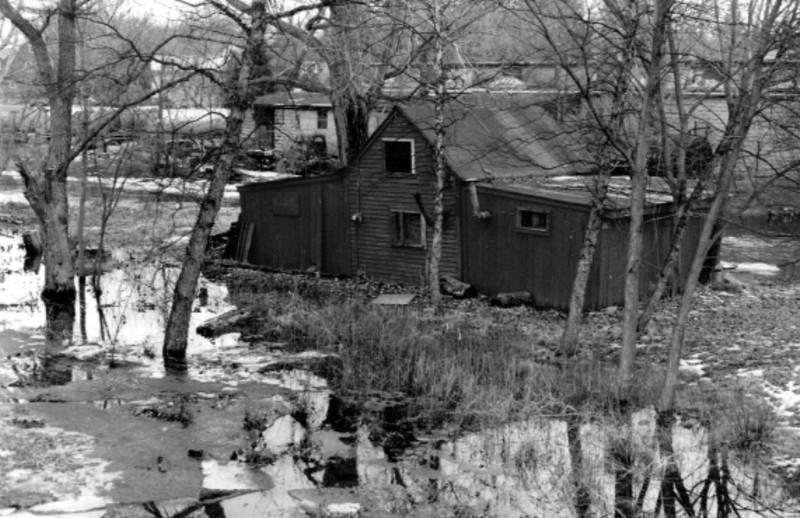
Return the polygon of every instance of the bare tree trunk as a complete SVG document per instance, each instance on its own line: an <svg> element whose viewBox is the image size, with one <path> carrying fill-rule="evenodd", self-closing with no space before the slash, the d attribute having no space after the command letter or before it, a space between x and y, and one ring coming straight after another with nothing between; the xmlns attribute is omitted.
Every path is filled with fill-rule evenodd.
<svg viewBox="0 0 800 518"><path fill-rule="evenodd" d="M191 312L209 235L222 202L225 189L240 145L243 121L254 97L254 89L251 82L254 69L260 64L261 55L260 50L265 34L267 14L265 0L255 0L250 10L252 23L247 35L246 47L237 65L226 96L230 109L220 158L215 165L214 173L200 206L200 210L186 249L181 271L175 287L170 311L166 326L163 350L164 365L169 371L178 372L186 369L186 352Z"/></svg>
<svg viewBox="0 0 800 518"><path fill-rule="evenodd" d="M341 91L335 92L332 96L333 113L338 135L338 149L340 165L344 166L351 162L366 142L368 135L369 107L367 101L356 92L352 87L345 85Z"/></svg>
<svg viewBox="0 0 800 518"><path fill-rule="evenodd" d="M35 27L20 15L19 11L6 0L0 0L0 13L22 32L30 44L35 59L38 78L47 94L50 111L50 138L48 149L47 165L41 175L34 175L20 162L18 167L26 186L25 195L38 218L42 234L43 260L45 267L45 284L42 294L46 309L48 344L70 339L74 322L76 296L74 263L68 236L67 176L69 165L72 134L72 107L75 94L76 38L76 22L77 8L75 0L59 0L57 8L57 45L54 57L44 39L43 31Z"/></svg>
<svg viewBox="0 0 800 518"><path fill-rule="evenodd" d="M434 193L433 235L428 260L428 277L431 301L431 305L436 311L439 307L441 301L440 276L440 267L442 251L444 188L447 173L444 152L445 123L444 119L445 89L445 78L443 74L444 45L443 36L441 32L441 21L438 0L434 0L433 24L435 35L435 63L436 75L434 89L434 130L435 134L434 151L435 184Z"/></svg>
<svg viewBox="0 0 800 518"><path fill-rule="evenodd" d="M724 162L721 170L718 189L704 222L701 232L698 245L681 297L675 324L673 328L670 345L670 349L664 382L658 402L657 407L659 411L664 412L671 410L673 406L678 379L678 370L680 362L686 327L694 298L694 294L699 283L699 279L707 253L713 243L713 231L715 227L717 218L721 211L731 183L736 158L739 154L741 142L737 142L732 150L724 156Z"/></svg>
<svg viewBox="0 0 800 518"><path fill-rule="evenodd" d="M660 270L655 289L652 292L639 318L638 325L638 332L643 333L649 323L657 308L658 303L664 295L670 282L674 277L684 238L689 225L692 198L679 206L675 219L675 228L672 234L669 253Z"/></svg>
<svg viewBox="0 0 800 518"><path fill-rule="evenodd" d="M631 175L630 214L630 222L624 294L623 336L619 362L617 381L617 396L623 404L628 400L632 383L639 313L639 287L643 229L648 134L654 108L654 100L659 90L662 55L672 0L658 0L654 6L655 11L651 52L644 98L639 116L635 158Z"/></svg>
<svg viewBox="0 0 800 518"><path fill-rule="evenodd" d="M559 348L559 353L568 356L576 355L578 349L580 328L585 302L586 289L596 249L602 222L601 212L607 184L604 180L603 185L599 187L603 190L597 196L591 208L574 280L570 300L568 315L561 341Z"/></svg>
<svg viewBox="0 0 800 518"><path fill-rule="evenodd" d="M215 171L201 204L199 213L188 243L179 276L174 291L171 308L166 326L163 353L165 365L168 369L180 371L186 369L186 355L191 311L206 249L207 242L223 199L224 193L239 145L242 126L245 114L244 108L232 108L226 124L226 134L221 153L223 157L215 167Z"/></svg>

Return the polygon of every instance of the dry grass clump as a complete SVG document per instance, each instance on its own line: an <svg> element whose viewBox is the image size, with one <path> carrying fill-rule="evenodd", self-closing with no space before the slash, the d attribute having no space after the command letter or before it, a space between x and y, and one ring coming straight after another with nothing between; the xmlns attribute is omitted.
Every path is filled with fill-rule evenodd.
<svg viewBox="0 0 800 518"><path fill-rule="evenodd" d="M259 331L270 340L285 342L290 353L313 349L339 355L338 371L328 378L337 392L353 399L372 400L382 393L390 400L402 393L406 417L417 427L433 428L447 423L473 429L543 414L552 415L588 411L596 414L614 409L613 383L615 368L598 359L565 362L543 361L534 354L540 344L518 325L501 323L480 313L454 311L437 316L420 307L386 308L370 304L365 292L353 291L353 281L321 280L302 276L264 274L257 272L240 272L228 281L230 297L239 306L258 305L259 325L270 328ZM635 405L648 403L653 391L647 388ZM643 372L641 381L649 387L657 377ZM257 335L259 330L249 329L242 333Z"/></svg>

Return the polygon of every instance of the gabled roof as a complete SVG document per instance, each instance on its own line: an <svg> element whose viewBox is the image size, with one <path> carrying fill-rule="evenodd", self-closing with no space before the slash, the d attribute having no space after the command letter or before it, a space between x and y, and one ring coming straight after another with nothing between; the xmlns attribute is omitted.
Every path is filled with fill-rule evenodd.
<svg viewBox="0 0 800 518"><path fill-rule="evenodd" d="M445 105L445 157L450 170L463 180L487 180L531 176L546 176L590 173L595 169L595 162L577 131L557 122L540 106L532 103L518 104L483 102L475 104L453 101ZM414 124L432 146L435 141L435 121L433 103L428 101L395 108Z"/></svg>

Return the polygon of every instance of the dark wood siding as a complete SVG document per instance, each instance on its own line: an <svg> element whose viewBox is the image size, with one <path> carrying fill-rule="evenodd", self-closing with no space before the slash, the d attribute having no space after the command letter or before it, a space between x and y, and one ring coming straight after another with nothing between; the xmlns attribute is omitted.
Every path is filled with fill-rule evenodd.
<svg viewBox="0 0 800 518"><path fill-rule="evenodd" d="M247 186L240 191L242 216L238 259L268 267L287 270L306 270L312 267L329 274L349 274L347 206L343 176L284 180Z"/></svg>
<svg viewBox="0 0 800 518"><path fill-rule="evenodd" d="M588 207L570 205L530 195L514 194L485 187L478 187L480 209L491 212L491 219L484 221L472 217L466 194L463 198L464 280L474 284L479 291L490 294L523 290L531 293L537 306L567 308L588 217ZM603 222L587 287L585 310L592 310L624 303L624 289L628 242L629 222L627 218L617 217ZM673 223L671 214L664 210L652 212L646 219L643 231L643 253L640 274L640 293L643 298L649 294L655 283L662 264L668 254ZM524 207L550 211L550 228L547 234L525 233L517 229L516 210ZM691 254L696 247L699 219L694 219L689 228L681 263L681 279L685 279Z"/></svg>
<svg viewBox="0 0 800 518"><path fill-rule="evenodd" d="M491 212L491 218L483 221L472 216L464 196L464 249L465 280L475 285L479 291L490 294L524 290L531 293L537 305L548 307L567 307L569 299L571 286L588 216L588 209L555 204L545 199L499 192L488 188L478 188L480 209ZM536 233L520 231L517 227L517 212L520 208L537 211L549 211L549 229L547 233Z"/></svg>
<svg viewBox="0 0 800 518"><path fill-rule="evenodd" d="M405 283L421 283L425 280L426 248L416 248L393 245L392 211L421 212L414 195L419 195L423 206L429 215L433 215L434 174L432 148L412 124L400 115L394 117L348 169L347 185L349 196L351 216L358 214L358 218L350 217L351 233L351 260L352 270L377 279ZM455 184L451 183L445 194L445 207L446 213L442 249L441 274L460 277L459 214ZM414 139L414 174L386 173L384 169L383 139ZM427 247L431 244L432 230L429 226L426 231Z"/></svg>

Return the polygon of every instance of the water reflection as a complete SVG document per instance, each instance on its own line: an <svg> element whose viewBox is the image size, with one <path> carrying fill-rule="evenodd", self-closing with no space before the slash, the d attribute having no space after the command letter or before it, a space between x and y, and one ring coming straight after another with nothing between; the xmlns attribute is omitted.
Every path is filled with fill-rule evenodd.
<svg viewBox="0 0 800 518"><path fill-rule="evenodd" d="M160 356L170 296L178 272L177 268L155 264L133 264L127 267L115 269L101 275L76 280L77 294L76 308L65 308L43 303L40 296L44 283L43 272L34 273L22 270L6 272L0 286L0 338L0 355L17 357L25 365L21 370L38 384L58 384L91 377L84 360L73 353L64 355L65 349L71 345L84 348L91 345L101 346L105 352L105 367L133 362L144 366L151 376L165 376ZM200 289L204 296L196 302L191 318L188 354L212 350L214 343L195 334L194 329L205 320L233 308L226 301L227 289L200 278ZM57 311L50 316L55 324L46 333L45 324L48 312ZM78 363L83 370L76 368Z"/></svg>

